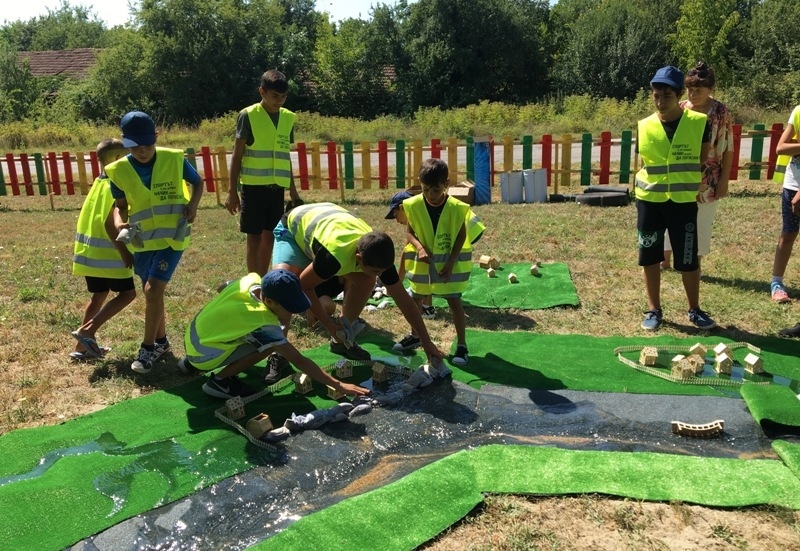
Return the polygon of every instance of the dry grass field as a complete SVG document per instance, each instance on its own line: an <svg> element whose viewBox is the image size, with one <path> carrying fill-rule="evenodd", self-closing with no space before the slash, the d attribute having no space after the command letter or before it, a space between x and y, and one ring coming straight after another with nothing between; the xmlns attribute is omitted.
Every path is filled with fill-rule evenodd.
<svg viewBox="0 0 800 551"><path fill-rule="evenodd" d="M52 424L185 381L175 366L183 350L183 333L190 319L213 294L218 282L244 275L244 238L238 232L236 219L218 206L214 194L206 194L193 231L193 241L167 290L167 324L174 351L148 375L135 374L128 368L142 336L144 303L141 297L98 332L99 343L114 349L99 363L74 363L67 356L76 344L69 333L79 325L88 296L82 279L71 275L72 243L81 197L53 197L54 211L48 197L0 197L0 434L19 428ZM800 519L795 512L770 509L720 510L676 504L651 504L589 496L541 498L489 497L483 507L425 548L433 550L544 549L800 549ZM469 311L468 325L490 330L527 330L535 334L644 335L638 325L647 306L641 272L636 263L635 206L616 208L585 207L574 203L513 205L496 203L475 208L488 229L474 253L495 255L505 262L528 262L534 258L568 263L582 306L518 312ZM719 207L711 254L704 262L700 303L721 325L714 333L743 341L751 335L771 335L800 321L800 263L796 254L789 264L786 281L793 301L785 305L772 304L768 292L774 248L780 229L779 186L765 182L740 182L731 184L732 193ZM686 305L679 274L665 271L661 287L666 322L660 332L688 337L697 332L686 320ZM384 217L391 190L347 191L346 206L373 225L400 239L401 228ZM405 326L395 308L364 314L370 324L395 329L398 339ZM324 344L326 337L308 329L298 318L292 324L295 344L302 349ZM449 350L454 334L447 315L428 322L436 343ZM339 192L302 192L305 201L339 200Z"/></svg>

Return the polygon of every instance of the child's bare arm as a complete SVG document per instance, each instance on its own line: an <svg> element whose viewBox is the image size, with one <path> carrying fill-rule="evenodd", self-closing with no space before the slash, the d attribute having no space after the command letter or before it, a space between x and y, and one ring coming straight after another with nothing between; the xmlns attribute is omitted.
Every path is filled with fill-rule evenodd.
<svg viewBox="0 0 800 551"><path fill-rule="evenodd" d="M130 227L128 223L128 206L127 199L123 197L115 200L115 205L113 210L114 226L118 233L121 229Z"/></svg>
<svg viewBox="0 0 800 551"><path fill-rule="evenodd" d="M785 129L780 138L775 152L780 155L785 155L792 156L800 154L800 145L795 138L795 126L789 123Z"/></svg>
<svg viewBox="0 0 800 551"><path fill-rule="evenodd" d="M241 138L237 138L234 143L229 170L229 184L228 194L225 201L225 207L232 215L240 210L240 200L238 192L238 186L240 175L242 157L246 146L246 141Z"/></svg>

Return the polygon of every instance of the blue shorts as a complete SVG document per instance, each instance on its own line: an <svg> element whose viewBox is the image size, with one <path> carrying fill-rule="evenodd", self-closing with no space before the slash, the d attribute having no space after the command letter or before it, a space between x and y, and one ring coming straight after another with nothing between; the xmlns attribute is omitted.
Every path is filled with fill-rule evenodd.
<svg viewBox="0 0 800 551"><path fill-rule="evenodd" d="M183 254L183 250L175 250L171 248L161 250L136 252L134 254L134 272L141 280L143 285L151 278L167 282L169 282Z"/></svg>
<svg viewBox="0 0 800 551"><path fill-rule="evenodd" d="M282 222L278 222L273 231L274 239L272 265L285 264L303 269L312 263L312 259L308 257L297 243L289 230L285 228Z"/></svg>
<svg viewBox="0 0 800 551"><path fill-rule="evenodd" d="M782 233L798 233L800 230L800 217L799 217L793 213L791 202L797 192L789 189L783 188L782 193L781 212L782 210Z"/></svg>

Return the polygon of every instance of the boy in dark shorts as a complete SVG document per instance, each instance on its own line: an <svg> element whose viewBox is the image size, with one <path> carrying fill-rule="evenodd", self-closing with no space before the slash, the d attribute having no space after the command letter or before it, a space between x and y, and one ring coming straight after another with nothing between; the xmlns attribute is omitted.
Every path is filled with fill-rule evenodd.
<svg viewBox="0 0 800 551"><path fill-rule="evenodd" d="M101 173L94 181L81 209L77 226L73 260L73 274L85 277L87 288L92 295L86 307L81 327L71 333L78 342L69 356L76 360L101 358L110 349L97 345L96 333L103 324L121 311L134 300L136 294L133 276L133 257L124 244L116 241L117 233L113 223L114 198L111 194L108 178L103 170L105 166L125 155L126 149L120 139L106 139L98 144L96 151L101 167ZM109 292L118 294L106 303Z"/></svg>
<svg viewBox="0 0 800 551"><path fill-rule="evenodd" d="M229 172L229 188L225 206L232 215L240 211L240 232L247 234L246 261L248 271L264 275L269 269L274 241L273 230L283 215L285 191L288 187L292 204L300 201L294 183L290 152L294 137L293 130L296 114L283 107L288 91L288 82L284 74L276 70L269 70L262 75L259 90L261 101L242 110L237 121L236 135ZM237 190L241 183L241 198Z"/></svg>
<svg viewBox="0 0 800 551"><path fill-rule="evenodd" d="M697 225L697 198L702 178L701 170L709 151L711 134L706 115L682 108L678 102L684 90L684 75L679 69L669 66L659 69L651 81L651 94L657 112L638 122L637 139L637 151L644 162L636 177L635 187L639 254L638 264L643 267L645 284L649 307L641 326L644 330L655 331L661 326L663 317L660 300L661 263L664 259L664 232L668 229L674 252L674 268L681 273L689 308L687 315L690 322L698 328L707 330L716 326L714 320L699 308L700 265L698 260Z"/></svg>

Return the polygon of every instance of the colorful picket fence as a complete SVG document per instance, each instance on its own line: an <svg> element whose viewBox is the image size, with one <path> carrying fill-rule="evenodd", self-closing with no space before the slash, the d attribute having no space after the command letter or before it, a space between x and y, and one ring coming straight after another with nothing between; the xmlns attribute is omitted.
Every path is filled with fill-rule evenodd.
<svg viewBox="0 0 800 551"><path fill-rule="evenodd" d="M448 137L444 142L436 138L426 145L421 141L398 140L392 148L387 141L354 143L316 142L296 144L295 180L302 190L321 189L338 190L343 197L346 189L400 189L412 186L424 157L444 158L451 169L452 179L475 179L474 140L470 138L463 142ZM536 143L531 135L517 139L507 135L499 141L489 138L490 183L496 185L500 173L521 169L542 168L547 170L547 185L557 194L559 186L568 187L576 176L582 186L613 183L630 184L638 166L638 158L634 153L634 139L631 131L623 131L620 138L612 139L610 132L602 132L598 140L587 132L578 139L567 133L558 139L546 134ZM7 153L0 160L0 196L71 195L88 193L89 187L101 170L95 152L17 154ZM762 124L744 133L741 125L734 125L734 156L730 176L733 181L745 170L749 179L771 178L775 167L777 142L783 131L783 124L775 123L768 131ZM216 148L202 147L199 152L191 148L186 151L187 157L203 177L208 192L216 193L219 203L228 187L228 151L223 147ZM740 159L742 139L751 139L750 159ZM573 159L573 144L580 144L580 159ZM465 148L465 163L458 163L459 148ZM611 163L613 147L619 149L618 162ZM764 145L766 137L770 138L765 160ZM534 151L541 161L534 167Z"/></svg>

